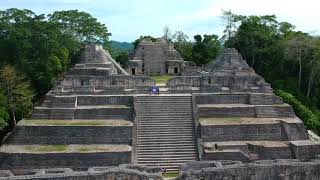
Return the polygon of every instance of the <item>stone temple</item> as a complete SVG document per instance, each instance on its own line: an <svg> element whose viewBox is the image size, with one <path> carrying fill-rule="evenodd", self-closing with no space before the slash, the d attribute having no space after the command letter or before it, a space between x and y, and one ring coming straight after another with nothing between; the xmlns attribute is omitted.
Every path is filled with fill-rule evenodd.
<svg viewBox="0 0 320 180"><path fill-rule="evenodd" d="M131 76L117 64L108 53L99 46L86 46L80 63L75 65L63 79L57 82L54 88L48 92L45 99L40 106L34 107L32 118L20 121L12 133L7 136L0 149L0 179L109 179L163 179L160 168L166 168L167 172L179 170L179 179L258 180L285 180L320 179L320 143L310 139L302 121L295 115L291 106L283 102L281 98L277 97L268 83L252 69L235 49L225 49L221 56L207 66L205 75L189 76L175 76L166 83L167 90L158 95L148 95L148 88L156 83L148 76Z"/></svg>
<svg viewBox="0 0 320 180"><path fill-rule="evenodd" d="M141 75L146 74L144 75L166 74L181 75L186 68L193 65L192 63L184 61L180 54L176 51L173 44L164 38L159 38L155 40L149 39L151 38L146 38L141 41L137 46L133 53L132 53L130 57L128 70L131 75Z"/></svg>

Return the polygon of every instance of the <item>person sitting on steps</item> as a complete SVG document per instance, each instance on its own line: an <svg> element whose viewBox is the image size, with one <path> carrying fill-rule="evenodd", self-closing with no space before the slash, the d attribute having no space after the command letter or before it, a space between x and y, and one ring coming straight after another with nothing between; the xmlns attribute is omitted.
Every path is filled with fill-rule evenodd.
<svg viewBox="0 0 320 180"><path fill-rule="evenodd" d="M152 95L153 94L159 94L160 92L159 87L155 86L153 86L149 89L149 93Z"/></svg>

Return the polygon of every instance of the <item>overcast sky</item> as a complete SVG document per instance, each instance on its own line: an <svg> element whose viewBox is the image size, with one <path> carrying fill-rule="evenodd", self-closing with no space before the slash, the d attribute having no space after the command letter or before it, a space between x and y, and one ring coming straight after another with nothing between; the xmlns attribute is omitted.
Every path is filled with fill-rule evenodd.
<svg viewBox="0 0 320 180"><path fill-rule="evenodd" d="M109 30L112 34L111 39L113 40L130 42L136 39L141 35L149 35L157 37L163 36L163 26L168 26L172 31L181 30L191 37L197 34L216 34L221 35L224 28L224 24L220 17L223 10L231 10L234 14L251 15L268 15L275 14L279 21L287 21L295 25L297 29L315 34L319 34L320 30L320 0L0 0L0 9L3 10L11 7L29 9L37 13L51 13L56 10L61 10L78 9L89 13L107 26Z"/></svg>

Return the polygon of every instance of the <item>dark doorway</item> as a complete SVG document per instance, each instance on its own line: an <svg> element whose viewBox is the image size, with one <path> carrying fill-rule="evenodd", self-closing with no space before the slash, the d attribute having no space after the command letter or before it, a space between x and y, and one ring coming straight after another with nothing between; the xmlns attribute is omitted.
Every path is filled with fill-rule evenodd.
<svg viewBox="0 0 320 180"><path fill-rule="evenodd" d="M178 68L176 66L174 69L174 73L177 74L178 72Z"/></svg>
<svg viewBox="0 0 320 180"><path fill-rule="evenodd" d="M137 69L133 68L131 70L132 73L130 74L135 75L136 74L136 70Z"/></svg>

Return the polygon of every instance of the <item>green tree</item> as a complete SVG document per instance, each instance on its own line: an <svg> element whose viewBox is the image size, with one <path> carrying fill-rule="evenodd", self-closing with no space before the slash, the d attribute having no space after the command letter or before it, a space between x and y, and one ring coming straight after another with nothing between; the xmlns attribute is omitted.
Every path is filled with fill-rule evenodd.
<svg viewBox="0 0 320 180"><path fill-rule="evenodd" d="M9 119L8 108L7 99L5 95L3 94L5 93L0 92L0 130L2 130L7 126Z"/></svg>
<svg viewBox="0 0 320 180"><path fill-rule="evenodd" d="M61 25L64 33L76 38L79 42L95 43L100 42L108 41L110 34L106 26L97 21L97 19L93 17L88 13L82 11L74 10L70 10L66 11L56 11L52 14L48 15L49 16L49 20L57 23Z"/></svg>
<svg viewBox="0 0 320 180"><path fill-rule="evenodd" d="M183 32L181 31L176 31L172 38L172 40L174 44L175 48L180 54L184 59L186 61L191 61L192 59L192 51L193 43L187 40L190 38Z"/></svg>
<svg viewBox="0 0 320 180"><path fill-rule="evenodd" d="M126 68L128 66L129 60L128 61L129 56L128 52L124 51L119 51L121 52L116 53L115 57L114 55L116 61L120 63L122 66L122 67Z"/></svg>
<svg viewBox="0 0 320 180"><path fill-rule="evenodd" d="M201 35L195 35L194 38L195 42L193 47L192 50L192 61L194 61L197 65L201 65L206 64L215 59L219 52L221 48L221 43L219 40L217 35L204 35L202 39Z"/></svg>
<svg viewBox="0 0 320 180"><path fill-rule="evenodd" d="M13 125L16 125L18 117L19 118L21 118L26 116L31 112L32 106L32 92L30 89L29 82L25 80L27 79L21 75L17 74L16 70L11 66L7 65L1 71L1 88L5 94L7 98L8 106L13 121Z"/></svg>
<svg viewBox="0 0 320 180"><path fill-rule="evenodd" d="M302 72L303 64L305 59L306 60L308 56L308 55L312 49L313 44L312 39L308 34L302 32L299 32L292 34L290 38L289 37L286 43L286 53L289 59L292 59L297 61L299 65L298 84L297 90L299 91L301 90Z"/></svg>

